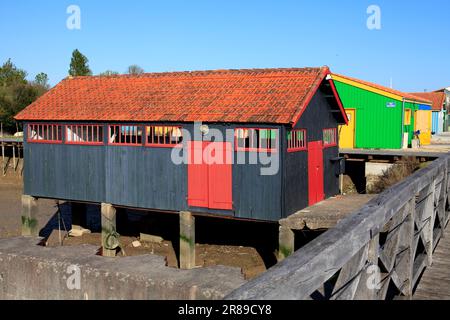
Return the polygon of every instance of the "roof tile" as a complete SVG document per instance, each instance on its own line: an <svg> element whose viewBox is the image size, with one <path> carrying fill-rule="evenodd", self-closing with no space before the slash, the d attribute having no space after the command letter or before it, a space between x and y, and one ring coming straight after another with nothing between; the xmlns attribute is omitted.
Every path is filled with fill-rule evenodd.
<svg viewBox="0 0 450 320"><path fill-rule="evenodd" d="M328 67L320 68L227 70L144 74L137 76L123 75L104 77L100 76L67 78L17 115L16 120L43 121L152 121L185 122L201 121L208 122L229 122L278 123L282 124L293 123L298 117L329 71Z"/></svg>
<svg viewBox="0 0 450 320"><path fill-rule="evenodd" d="M445 100L446 96L444 92L422 92L418 93L410 93L421 98L432 101L432 109L438 111L442 110Z"/></svg>

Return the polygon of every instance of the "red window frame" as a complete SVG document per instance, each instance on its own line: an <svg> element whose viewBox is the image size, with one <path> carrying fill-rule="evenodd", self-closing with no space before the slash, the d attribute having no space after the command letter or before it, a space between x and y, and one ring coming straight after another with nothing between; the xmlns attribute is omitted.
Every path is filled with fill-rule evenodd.
<svg viewBox="0 0 450 320"><path fill-rule="evenodd" d="M276 152L278 151L279 129L275 128L235 128L235 136L234 134L235 142L235 151L254 152ZM244 130L244 132L248 132L252 130L257 130L260 132L261 130L270 131L276 131L275 146L274 145L273 147L271 143L271 148L263 148L259 145L261 140L260 139L260 133L258 136L258 142L257 140L258 145L255 149L255 147L240 147L238 143L238 135L240 130ZM252 137L249 141L251 146L254 142L253 137L255 135L250 135L250 132L247 136ZM273 139L267 138L266 137L267 141L271 140Z"/></svg>
<svg viewBox="0 0 450 320"><path fill-rule="evenodd" d="M172 148L182 148L183 136L182 132L183 126L176 126L154 125L149 125L144 127L145 146L149 147ZM178 139L178 141L171 142L173 131L175 130L179 130L181 135ZM155 135L156 128L162 128L163 135L159 136ZM169 143L166 142L167 137L165 137L166 133L169 134ZM150 132L147 131L150 129Z"/></svg>
<svg viewBox="0 0 450 320"><path fill-rule="evenodd" d="M307 130L305 129L293 129L295 130L291 130L287 133L291 133L290 140L288 135L288 152L292 152L305 151L307 150ZM299 140L297 134L299 132L303 132L303 140Z"/></svg>
<svg viewBox="0 0 450 320"><path fill-rule="evenodd" d="M27 142L32 143L58 144L62 144L63 128L62 124L46 123L29 123L27 126ZM32 131L36 131L38 138L40 135L40 133L43 133L45 127L48 133L49 128L52 128L51 135L51 139L44 139L40 140L32 137ZM56 137L54 136L56 132Z"/></svg>
<svg viewBox="0 0 450 320"><path fill-rule="evenodd" d="M144 127L143 125L131 124L118 124L116 125L108 125L108 145L117 146L143 146L144 144ZM124 135L126 136L124 137L129 137L131 141L134 137L136 140L136 142L127 142L127 138L122 143L122 134L119 134L119 141L117 142L111 142L111 133L112 133L111 129L114 128L119 128L119 132L121 133L124 127L133 127L137 128L135 133ZM141 137L141 141L139 143L138 141L139 136ZM139 135L139 130L141 131L141 135Z"/></svg>
<svg viewBox="0 0 450 320"><path fill-rule="evenodd" d="M323 129L323 145L325 148L328 147L332 147L337 146L337 128L325 128L327 129ZM326 141L326 134L329 133L331 138L331 141Z"/></svg>
<svg viewBox="0 0 450 320"><path fill-rule="evenodd" d="M66 126L65 132L66 134L66 141L65 139L66 144L75 145L104 145L103 131L104 125L80 124L70 124ZM88 134L86 138L89 138L89 130L91 130L91 137L97 136L96 137L95 141L74 141L75 134L79 137L79 131L84 132L83 128L88 128ZM72 133L72 139L70 139L69 134L69 129Z"/></svg>

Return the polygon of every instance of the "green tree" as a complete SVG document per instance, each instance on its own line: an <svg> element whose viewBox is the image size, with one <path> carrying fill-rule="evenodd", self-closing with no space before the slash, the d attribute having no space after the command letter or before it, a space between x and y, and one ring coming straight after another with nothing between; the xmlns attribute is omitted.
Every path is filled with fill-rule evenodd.
<svg viewBox="0 0 450 320"><path fill-rule="evenodd" d="M27 82L26 78L27 74L25 70L19 69L12 63L11 59L8 59L0 68L0 86L5 87L7 87L16 84L26 84Z"/></svg>
<svg viewBox="0 0 450 320"><path fill-rule="evenodd" d="M88 61L87 57L82 54L78 49L75 49L72 54L71 62L70 64L69 75L72 76L85 76L92 75L92 71L90 69L88 65Z"/></svg>
<svg viewBox="0 0 450 320"><path fill-rule="evenodd" d="M37 87L31 83L23 84L11 88L12 96L10 103L6 105L4 118L2 120L4 129L12 133L16 130L16 121L14 120L14 116L36 100L43 92Z"/></svg>
<svg viewBox="0 0 450 320"><path fill-rule="evenodd" d="M35 77L34 83L38 86L40 86L44 88L49 89L50 85L49 87L48 80L49 82L48 75L45 73L42 72L38 74Z"/></svg>
<svg viewBox="0 0 450 320"><path fill-rule="evenodd" d="M136 75L143 74L145 72L144 69L137 65L132 65L128 67L128 71L127 73L131 75Z"/></svg>
<svg viewBox="0 0 450 320"><path fill-rule="evenodd" d="M41 86L47 82L41 82L46 77L37 77L37 79L41 81L32 82L27 81L26 77L27 75L26 71L18 68L8 59L0 68L0 122L2 122L4 131L12 133L16 131L16 123L14 119L15 115L37 99L37 98L48 90L48 86Z"/></svg>

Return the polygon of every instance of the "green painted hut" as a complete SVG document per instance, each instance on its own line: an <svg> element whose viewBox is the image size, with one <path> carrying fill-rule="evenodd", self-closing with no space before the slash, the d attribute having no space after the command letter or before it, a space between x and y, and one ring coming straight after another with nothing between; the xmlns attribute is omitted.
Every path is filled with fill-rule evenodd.
<svg viewBox="0 0 450 320"><path fill-rule="evenodd" d="M362 149L400 149L411 144L415 132L420 131L420 139L423 145L429 144L431 139L431 102L426 99L368 82L333 73L332 77L347 114L349 121L348 126L341 126L339 130L340 148L345 149L357 148Z"/></svg>

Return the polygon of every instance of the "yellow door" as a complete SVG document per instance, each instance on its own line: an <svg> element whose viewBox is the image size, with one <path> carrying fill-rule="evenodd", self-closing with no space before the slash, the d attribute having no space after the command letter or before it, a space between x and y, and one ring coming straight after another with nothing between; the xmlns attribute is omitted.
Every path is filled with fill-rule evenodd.
<svg viewBox="0 0 450 320"><path fill-rule="evenodd" d="M355 130L356 114L356 110L352 110L348 109L346 112L348 119L348 125L345 125L339 126L339 147L343 149L351 149L355 147Z"/></svg>
<svg viewBox="0 0 450 320"><path fill-rule="evenodd" d="M431 143L432 121L432 111L430 110L420 110L415 112L415 131L420 131L421 132L419 138L421 146L422 145L430 145Z"/></svg>

